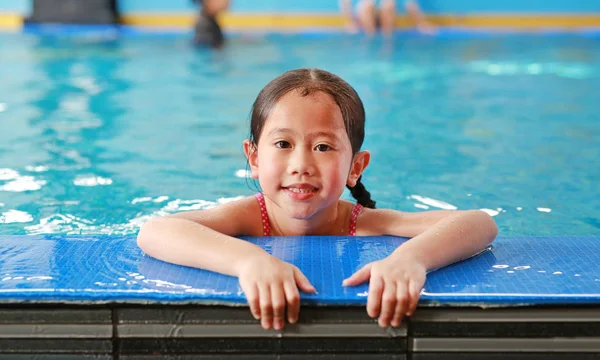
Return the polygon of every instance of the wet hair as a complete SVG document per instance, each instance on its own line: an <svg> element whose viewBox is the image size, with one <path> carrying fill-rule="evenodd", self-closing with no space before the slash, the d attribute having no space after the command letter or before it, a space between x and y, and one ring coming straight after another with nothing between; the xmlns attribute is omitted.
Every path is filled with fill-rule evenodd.
<svg viewBox="0 0 600 360"><path fill-rule="evenodd" d="M291 91L297 91L303 97L320 92L330 95L341 111L344 122L346 132L350 140L352 151L352 156L356 155L362 146L364 138L365 114L364 106L357 92L345 81L332 73L318 69L296 69L284 73L267 84L259 93L252 107L250 126L251 130L250 140L255 146L257 145L265 123L273 108L280 99ZM358 203L365 207L375 208L375 204L362 182L362 176L360 176L355 186L348 188Z"/></svg>

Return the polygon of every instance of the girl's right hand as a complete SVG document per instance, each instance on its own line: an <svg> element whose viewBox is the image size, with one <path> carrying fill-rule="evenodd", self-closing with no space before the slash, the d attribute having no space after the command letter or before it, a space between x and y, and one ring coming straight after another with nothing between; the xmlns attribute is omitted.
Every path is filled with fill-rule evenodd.
<svg viewBox="0 0 600 360"><path fill-rule="evenodd" d="M262 327L267 330L271 329L280 330L284 327L286 307L287 309L287 318L290 323L295 323L298 318L300 303L299 289L305 292L312 292L316 291L309 281L296 266L285 262L270 255L253 257L246 260L240 268L238 277L240 285L246 296L252 315L258 320L260 319Z"/></svg>

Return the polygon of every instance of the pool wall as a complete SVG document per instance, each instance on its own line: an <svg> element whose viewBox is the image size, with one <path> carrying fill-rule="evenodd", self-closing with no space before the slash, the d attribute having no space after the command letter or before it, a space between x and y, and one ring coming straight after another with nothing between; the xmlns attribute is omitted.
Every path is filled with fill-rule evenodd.
<svg viewBox="0 0 600 360"><path fill-rule="evenodd" d="M461 27L542 28L567 28L600 27L600 1L580 0L575 1L561 0L531 0L527 1L511 0L496 2L465 0L446 1L438 0L421 0L420 4L434 22L442 26ZM262 1L234 0L230 12L221 19L227 28L316 29L340 29L344 23L339 13L337 1L308 0L300 2L292 0L266 0ZM119 6L122 23L128 25L178 27L187 27L192 24L195 8L190 0L119 0ZM1 0L0 5L0 27L19 28L22 24L24 18L31 12L32 0ZM405 16L399 16L397 23L399 28L411 26Z"/></svg>

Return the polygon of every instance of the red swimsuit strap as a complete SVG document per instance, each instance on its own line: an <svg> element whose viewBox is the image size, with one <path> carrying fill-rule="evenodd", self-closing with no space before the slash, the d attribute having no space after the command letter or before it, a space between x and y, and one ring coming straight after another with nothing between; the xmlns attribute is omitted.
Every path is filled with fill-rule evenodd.
<svg viewBox="0 0 600 360"><path fill-rule="evenodd" d="M263 227L263 236L271 236L271 232L269 222L268 216L265 203L264 195L262 193L258 193L255 195L259 203L261 212L261 216Z"/></svg>
<svg viewBox="0 0 600 360"><path fill-rule="evenodd" d="M359 204L355 204L353 209L351 215L349 226L349 236L356 236L356 227L357 219L359 215L363 208L363 206Z"/></svg>

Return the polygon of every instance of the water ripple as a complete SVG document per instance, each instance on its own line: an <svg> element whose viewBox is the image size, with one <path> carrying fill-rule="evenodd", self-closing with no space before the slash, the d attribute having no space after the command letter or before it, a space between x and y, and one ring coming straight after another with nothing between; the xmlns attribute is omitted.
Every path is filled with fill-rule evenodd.
<svg viewBox="0 0 600 360"><path fill-rule="evenodd" d="M46 184L46 180L38 180L31 176L19 176L13 180L4 184L0 186L0 191L14 192L18 192L33 191L39 190Z"/></svg>
<svg viewBox="0 0 600 360"><path fill-rule="evenodd" d="M600 90L597 40L573 36L498 36L491 39L422 39L403 36L402 41L384 41L378 38L358 43L355 37L268 36L249 43L237 40L217 55L191 48L186 36L158 37L150 35L117 38L49 37L19 34L0 34L0 95L0 135L0 194L2 223L0 233L133 234L151 217L177 212L204 209L240 195L250 195L254 191L240 147L248 132L248 111L263 85L289 68L312 66L335 71L358 90L368 115L364 148L374 154L363 181L379 207L408 211L440 209L479 209L503 218L498 223L502 235L532 235L599 234L598 203L590 200L597 192L600 122L596 97ZM343 198L353 200L346 190Z"/></svg>

